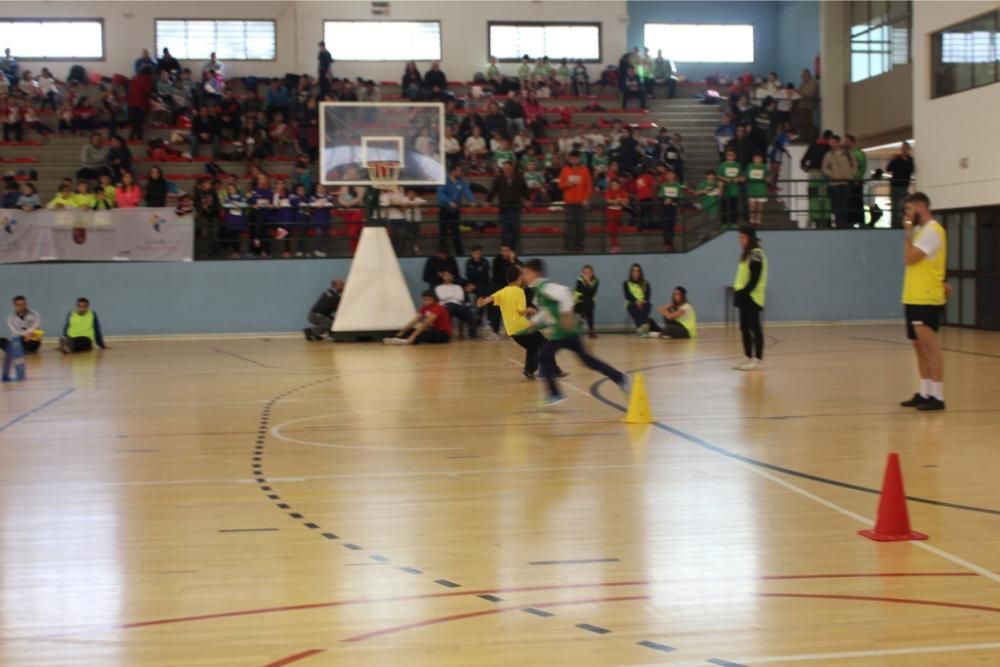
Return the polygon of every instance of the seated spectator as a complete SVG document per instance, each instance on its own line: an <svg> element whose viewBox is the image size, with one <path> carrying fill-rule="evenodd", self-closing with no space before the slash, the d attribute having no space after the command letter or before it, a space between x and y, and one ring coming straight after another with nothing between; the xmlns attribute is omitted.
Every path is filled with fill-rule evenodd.
<svg viewBox="0 0 1000 667"><path fill-rule="evenodd" d="M23 135L24 125L21 102L11 97L5 97L0 102L0 115L3 121L3 139L6 143L10 141L23 142Z"/></svg>
<svg viewBox="0 0 1000 667"><path fill-rule="evenodd" d="M643 83L637 74L635 67L630 67L622 84L622 109L627 109L628 99L638 99L641 110L646 108L645 93Z"/></svg>
<svg viewBox="0 0 1000 667"><path fill-rule="evenodd" d="M465 159L474 166L481 168L487 156L488 152L486 141L478 125L472 128L472 134L465 140L464 149Z"/></svg>
<svg viewBox="0 0 1000 667"><path fill-rule="evenodd" d="M438 301L433 291L428 290L422 293L422 304L417 315L393 337L383 339L383 343L393 345L435 344L449 343L452 336L452 327L448 311Z"/></svg>
<svg viewBox="0 0 1000 667"><path fill-rule="evenodd" d="M90 303L88 299L81 297L77 300L75 310L68 313L58 347L65 354L70 354L88 351L92 350L95 345L104 351L111 348L104 342L99 319L96 312L90 309Z"/></svg>
<svg viewBox="0 0 1000 667"><path fill-rule="evenodd" d="M90 185L87 180L80 179L76 185L76 190L72 196L74 207L83 210L93 210L96 199L95 196L91 190Z"/></svg>
<svg viewBox="0 0 1000 667"><path fill-rule="evenodd" d="M239 138L241 126L241 106L232 89L226 88L221 102L219 106L220 133L224 130L229 130L232 140L235 141Z"/></svg>
<svg viewBox="0 0 1000 667"><path fill-rule="evenodd" d="M4 177L5 192L0 200L0 208L7 209L13 209L17 207L17 202L20 197L20 188L16 180L13 176L9 175Z"/></svg>
<svg viewBox="0 0 1000 667"><path fill-rule="evenodd" d="M163 70L158 70L157 79L155 89L155 95L166 108L173 110L174 106L173 94L174 86L174 81L171 79L170 72Z"/></svg>
<svg viewBox="0 0 1000 667"><path fill-rule="evenodd" d="M162 170L156 166L152 166L148 172L144 204L147 207L165 207L168 190L168 184L166 180L163 176Z"/></svg>
<svg viewBox="0 0 1000 667"><path fill-rule="evenodd" d="M110 174L104 173L100 175L98 183L94 190L95 194L99 191L103 191L108 201L115 205L116 188L112 181Z"/></svg>
<svg viewBox="0 0 1000 667"><path fill-rule="evenodd" d="M40 120L37 109L30 105L26 105L23 110L24 114L24 125L28 128L34 130L44 137L53 134L53 129L45 123Z"/></svg>
<svg viewBox="0 0 1000 667"><path fill-rule="evenodd" d="M457 261L449 254L448 247L444 245L439 245L434 255L428 257L425 263L422 275L424 282L432 289L442 283L441 273L448 272L454 277L459 277Z"/></svg>
<svg viewBox="0 0 1000 667"><path fill-rule="evenodd" d="M581 60L577 60L570 74L572 85L573 96L580 97L584 95L590 96L590 88L589 73L586 67Z"/></svg>
<svg viewBox="0 0 1000 667"><path fill-rule="evenodd" d="M42 100L42 95L39 83L34 78L30 70L25 70L22 75L17 85L17 92L24 97L32 104L38 103Z"/></svg>
<svg viewBox="0 0 1000 667"><path fill-rule="evenodd" d="M273 155L269 134L267 129L259 124L255 118L251 116L247 118L243 127L240 144L244 160L253 161L264 159L269 156Z"/></svg>
<svg viewBox="0 0 1000 667"><path fill-rule="evenodd" d="M296 140L297 134L293 126L289 125L285 120L284 114L276 113L273 118L273 121L268 129L268 135L270 140L272 152L276 155L283 154L286 147L290 148L292 153L297 152L296 145Z"/></svg>
<svg viewBox="0 0 1000 667"><path fill-rule="evenodd" d="M218 116L214 113L214 109L207 106L203 106L198 109L198 114L193 121L190 139L190 154L192 159L198 157L198 152L201 144L206 143L211 145L213 159L218 159L221 145L221 130Z"/></svg>
<svg viewBox="0 0 1000 667"><path fill-rule="evenodd" d="M116 188L115 195L115 202L118 207L123 208L132 208L137 207L141 204L143 197L141 189L135 181L131 171L124 170L121 174L121 184Z"/></svg>
<svg viewBox="0 0 1000 667"><path fill-rule="evenodd" d="M40 110L44 110L46 105L50 105L54 113L60 100L60 92L58 82L51 73L48 68L42 68L38 81L42 97Z"/></svg>
<svg viewBox="0 0 1000 667"><path fill-rule="evenodd" d="M41 319L38 313L29 309L26 297L18 295L13 298L14 311L7 317L7 323L13 339L19 339L25 354L32 354L37 352L40 347L44 332L41 328Z"/></svg>
<svg viewBox="0 0 1000 667"><path fill-rule="evenodd" d="M57 193L48 203L46 208L51 209L56 209L77 208L73 198L72 186L63 182Z"/></svg>
<svg viewBox="0 0 1000 667"><path fill-rule="evenodd" d="M107 153L106 164L111 170L112 175L114 179L120 181L122 173L131 170L133 159L131 152L123 138L114 134L109 140L110 146Z"/></svg>
<svg viewBox="0 0 1000 667"><path fill-rule="evenodd" d="M287 117L290 111L290 99L287 88L283 85L283 81L277 78L273 78L270 82L266 95L265 109L270 121L274 120L275 115L279 113Z"/></svg>
<svg viewBox="0 0 1000 667"><path fill-rule="evenodd" d="M64 100L57 111L58 125L58 129L60 136L67 131L75 133L73 107L69 100Z"/></svg>
<svg viewBox="0 0 1000 667"><path fill-rule="evenodd" d="M29 182L25 182L20 187L20 194L16 203L16 208L20 209L26 212L33 211L42 208L41 203L35 185Z"/></svg>
<svg viewBox="0 0 1000 667"><path fill-rule="evenodd" d="M641 265L637 263L631 265L629 275L623 285L623 290L626 301L627 311L634 321L637 333L642 337L646 337L652 332L659 332L660 328L651 317L652 306L650 301L651 293L651 286L645 279Z"/></svg>
<svg viewBox="0 0 1000 667"><path fill-rule="evenodd" d="M172 121L175 125L179 117L192 108L193 102L192 90L182 77L174 80L170 93L171 97L171 102L170 107L173 113Z"/></svg>
<svg viewBox="0 0 1000 667"><path fill-rule="evenodd" d="M157 72L166 72L171 79L179 77L181 67L177 59L171 55L168 48L164 47L160 58L156 65Z"/></svg>
<svg viewBox="0 0 1000 667"><path fill-rule="evenodd" d="M108 196L107 192L102 188L97 187L93 193L94 201L91 206L91 210L96 211L107 211L115 208L115 200Z"/></svg>
<svg viewBox="0 0 1000 667"><path fill-rule="evenodd" d="M697 317L694 307L687 301L687 290L682 286L676 286L672 294L672 300L670 304L660 307L659 312L664 318L664 327L659 338L687 339L697 337Z"/></svg>
<svg viewBox="0 0 1000 667"><path fill-rule="evenodd" d="M97 111L86 96L81 96L73 106L71 126L74 134L81 135L85 132L97 129L96 117Z"/></svg>
<svg viewBox="0 0 1000 667"><path fill-rule="evenodd" d="M423 83L423 79L414 61L411 60L406 64L400 85L403 96L412 101L416 101L420 96Z"/></svg>
<svg viewBox="0 0 1000 667"><path fill-rule="evenodd" d="M320 341L330 334L335 315L340 303L344 288L344 282L338 278L331 282L330 287L321 294L310 310L306 320L313 326L307 327L302 331L308 341Z"/></svg>
<svg viewBox="0 0 1000 667"><path fill-rule="evenodd" d="M676 90L678 81L677 70L672 60L663 58L662 50L658 50L656 58L653 65L653 70L655 81L666 85L668 90L668 98L674 98L676 94Z"/></svg>
<svg viewBox="0 0 1000 667"><path fill-rule="evenodd" d="M440 68L440 62L432 62L430 70L425 74L422 85L424 98L433 101L442 101L446 98L448 90L448 81L446 75Z"/></svg>
<svg viewBox="0 0 1000 667"><path fill-rule="evenodd" d="M475 312L466 302L466 289L454 282L455 277L448 269L440 272L441 283L434 287L434 293L439 303L444 306L448 313L452 322L458 321L464 323L470 339L477 338L478 318Z"/></svg>
<svg viewBox="0 0 1000 667"><path fill-rule="evenodd" d="M520 93L516 93L508 97L503 107L503 112L507 119L509 127L511 132L519 132L525 129L526 125L526 115L523 103L523 99Z"/></svg>

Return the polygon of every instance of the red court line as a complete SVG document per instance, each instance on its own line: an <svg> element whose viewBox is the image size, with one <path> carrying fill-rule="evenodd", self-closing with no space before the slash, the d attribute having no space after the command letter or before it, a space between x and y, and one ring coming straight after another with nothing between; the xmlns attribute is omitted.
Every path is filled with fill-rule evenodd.
<svg viewBox="0 0 1000 667"><path fill-rule="evenodd" d="M513 593L588 588L601 588L654 585L660 584L685 583L690 580L665 581L636 580L631 581L541 585L468 590L376 598L365 598L250 609L140 621L103 627L92 627L78 632L89 632L105 630L119 630L247 616L358 605L480 595L484 594ZM770 580L798 580L840 578L932 577L968 577L979 576L971 572L948 572L844 573L777 575L767 575L750 579Z"/></svg>
<svg viewBox="0 0 1000 667"><path fill-rule="evenodd" d="M285 657L273 662L268 663L265 667L282 667L290 664L318 654L323 652L327 649L310 649Z"/></svg>
<svg viewBox="0 0 1000 667"><path fill-rule="evenodd" d="M591 599L534 603L438 617L425 620L381 629L343 639L341 642L358 642L421 627L530 608L546 609L552 607L653 599L650 595L611 597ZM979 611L986 611L1000 613L1000 607L915 599L871 596L801 593L772 593L762 592L754 595L769 598L811 599L890 603L942 607Z"/></svg>

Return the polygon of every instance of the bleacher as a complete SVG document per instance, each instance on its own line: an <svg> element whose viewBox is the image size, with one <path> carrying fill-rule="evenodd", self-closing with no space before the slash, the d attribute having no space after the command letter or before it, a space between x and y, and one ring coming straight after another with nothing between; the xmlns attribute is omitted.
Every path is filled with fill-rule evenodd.
<svg viewBox="0 0 1000 667"><path fill-rule="evenodd" d="M593 86L591 96L550 98L542 101L548 126L544 141L554 141L565 134L603 122L609 128L613 119L640 128L645 136L654 136L661 126L683 135L686 148L686 171L689 184L699 182L705 169L714 169L718 162L714 134L719 118L719 107L702 104L694 97L705 89L699 83L679 86L677 97L667 101L665 87L657 87L655 99L646 100L650 109L641 111L633 100L629 109L621 110L617 88ZM80 167L80 152L88 137L56 134L44 141L32 134L22 143L0 145L0 157L5 171L34 169L39 173L36 184L43 201L53 196L63 178L73 176ZM144 187L148 169L156 164L180 192L191 191L198 179L209 175L205 168L210 161L207 146L195 159L179 158L166 161L149 159L145 142L156 138L168 140L175 130L154 112L148 119L143 142L132 141L133 171L140 185ZM558 207L542 206L527 211L521 220L524 249L529 252L559 253L562 247L563 213ZM467 209L462 217L469 225L464 234L469 243L481 242L491 253L499 242L495 209L486 206ZM721 229L703 225L701 212L690 208L678 217L675 251L687 251L718 233ZM622 228L620 245L623 252L663 252L662 231ZM604 233L603 212L597 207L588 217L586 252L608 252L611 246ZM330 238L322 240L322 248L329 256L350 255L350 245L344 225L333 225ZM464 104L460 114L487 104L489 95L473 98L473 82L450 84L450 91ZM289 178L295 156L290 153L268 159L261 167L273 179ZM436 207L430 206L423 211L422 239L437 238ZM483 200L493 176L479 172L468 177L474 192ZM403 101L398 82L385 82L381 85L382 101ZM215 163L224 171L242 178L246 171L243 163L220 160ZM787 224L787 213L772 206L769 215L779 227ZM94 100L100 97L98 86L89 86L80 92ZM435 244L427 240L421 245L424 253L432 251ZM227 83L240 93L242 81L235 79ZM55 117L49 112L42 120L55 127ZM210 254L217 258L226 254L213 248ZM584 109L596 103L604 110ZM187 142L177 147L186 153Z"/></svg>

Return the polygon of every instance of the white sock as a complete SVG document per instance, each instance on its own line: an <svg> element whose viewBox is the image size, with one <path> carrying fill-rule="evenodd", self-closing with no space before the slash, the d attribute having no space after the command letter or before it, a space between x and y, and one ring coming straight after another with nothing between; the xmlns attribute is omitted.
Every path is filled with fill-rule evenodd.
<svg viewBox="0 0 1000 667"><path fill-rule="evenodd" d="M924 379L922 378L920 382L920 388L919 392L922 397L926 398L932 396L932 383L930 379Z"/></svg>
<svg viewBox="0 0 1000 667"><path fill-rule="evenodd" d="M931 382L931 396L941 401L945 400L944 399L943 394L943 382Z"/></svg>

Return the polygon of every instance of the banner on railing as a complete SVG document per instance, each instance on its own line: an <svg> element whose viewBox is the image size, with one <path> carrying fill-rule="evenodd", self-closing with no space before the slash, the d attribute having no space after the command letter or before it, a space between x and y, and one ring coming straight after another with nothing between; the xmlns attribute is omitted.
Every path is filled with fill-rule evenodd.
<svg viewBox="0 0 1000 667"><path fill-rule="evenodd" d="M29 212L17 209L0 209L0 263L16 263L50 261L157 261L170 262L193 261L193 215L178 216L172 208L132 208L106 211L88 211L76 209L47 209Z"/></svg>

